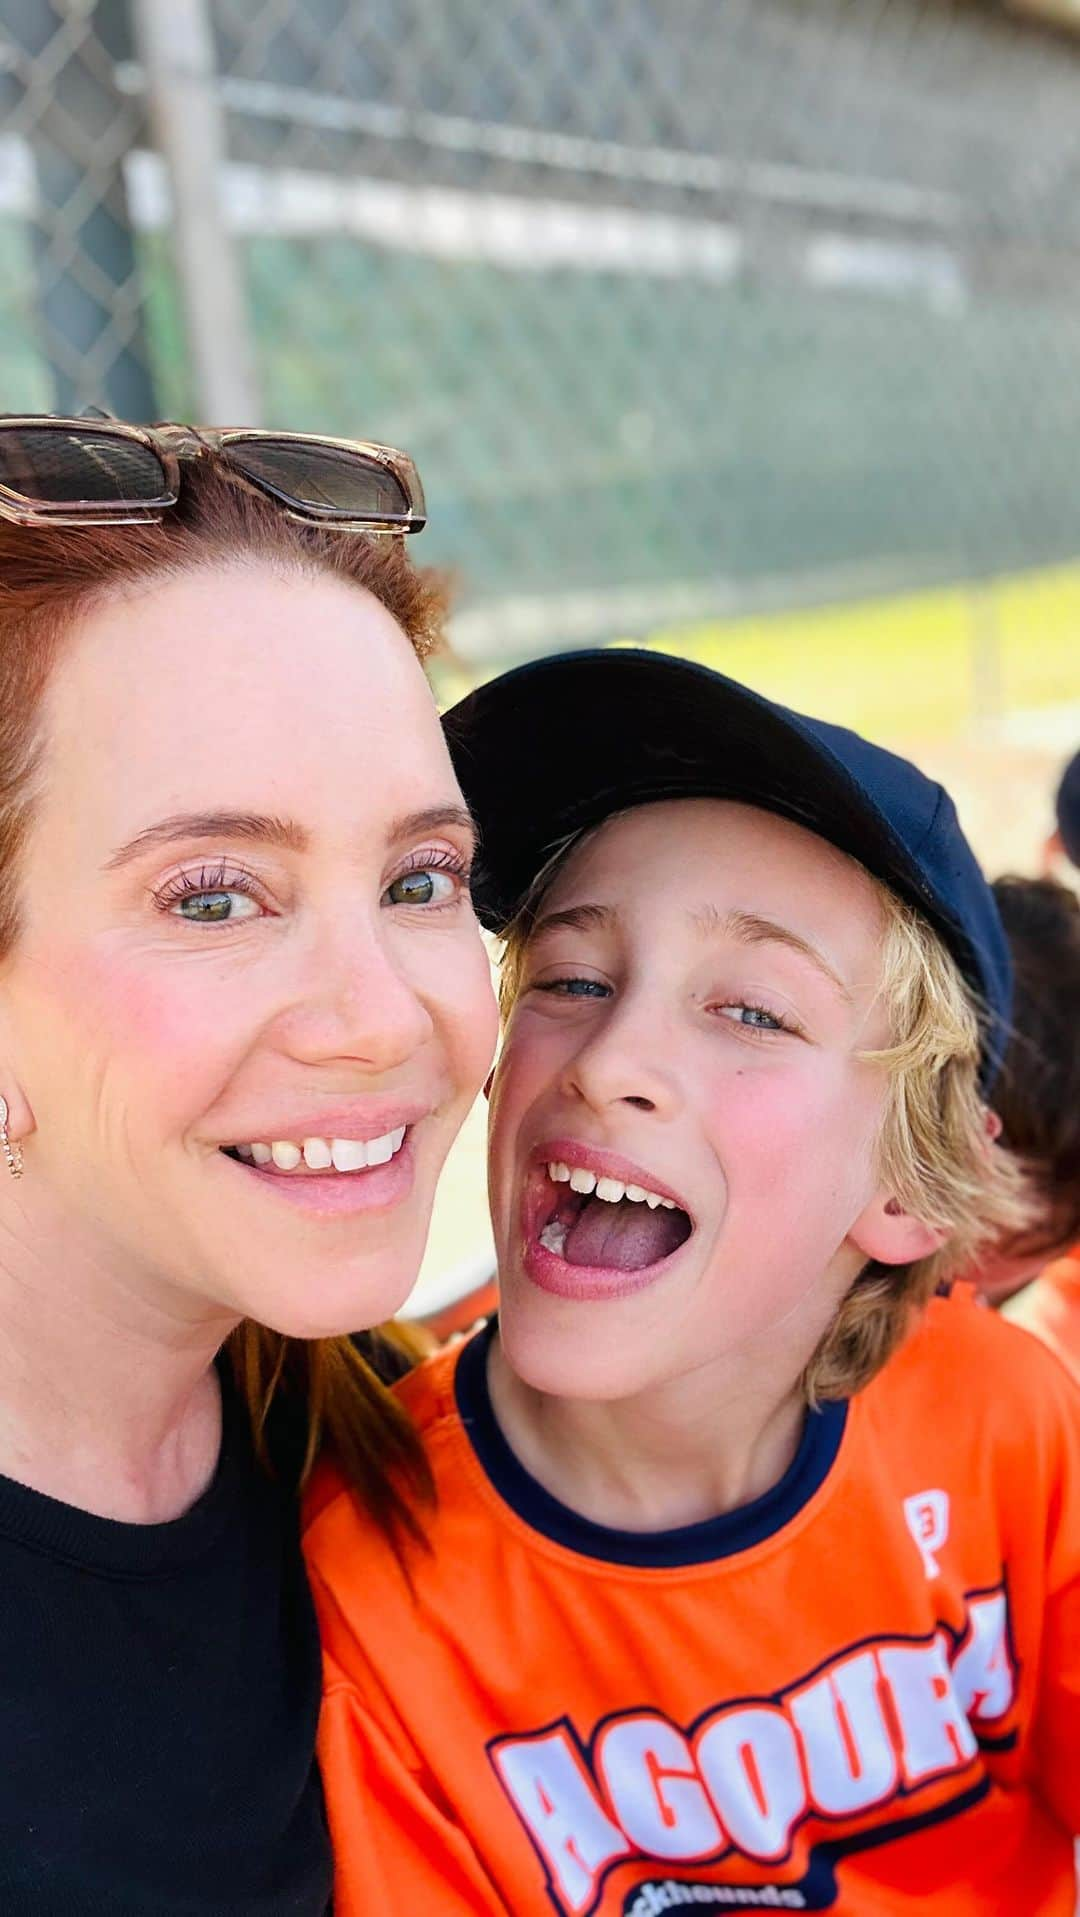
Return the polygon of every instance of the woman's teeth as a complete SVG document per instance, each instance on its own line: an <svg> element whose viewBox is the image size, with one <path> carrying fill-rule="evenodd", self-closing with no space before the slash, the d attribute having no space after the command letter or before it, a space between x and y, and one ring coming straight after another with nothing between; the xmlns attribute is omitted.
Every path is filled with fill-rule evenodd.
<svg viewBox="0 0 1080 1917"><path fill-rule="evenodd" d="M625 1198L634 1203L644 1202L652 1209L663 1208L671 1210L678 1209L673 1201L636 1184L624 1184L612 1178L598 1177L592 1172L580 1167L571 1168L563 1162L552 1162L547 1165L548 1178L554 1183L569 1183L572 1190L585 1195L593 1195L605 1202L615 1204Z"/></svg>
<svg viewBox="0 0 1080 1917"><path fill-rule="evenodd" d="M295 1171L302 1163L308 1170L347 1172L381 1166L388 1162L402 1149L407 1127L403 1126L379 1138L366 1141L309 1137L300 1142L280 1140L237 1145L234 1150L237 1157L256 1166L266 1166L272 1162L279 1171Z"/></svg>

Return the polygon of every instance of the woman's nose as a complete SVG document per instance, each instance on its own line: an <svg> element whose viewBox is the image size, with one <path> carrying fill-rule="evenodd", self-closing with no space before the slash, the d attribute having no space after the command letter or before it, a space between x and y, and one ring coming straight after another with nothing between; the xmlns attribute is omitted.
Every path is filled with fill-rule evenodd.
<svg viewBox="0 0 1080 1917"><path fill-rule="evenodd" d="M404 1064L433 1037L434 1024L431 1013L393 951L374 929L361 934L322 940L310 956L302 988L285 1018L284 1035L289 1052L306 1064L338 1059L355 1061L371 1073L386 1073Z"/></svg>

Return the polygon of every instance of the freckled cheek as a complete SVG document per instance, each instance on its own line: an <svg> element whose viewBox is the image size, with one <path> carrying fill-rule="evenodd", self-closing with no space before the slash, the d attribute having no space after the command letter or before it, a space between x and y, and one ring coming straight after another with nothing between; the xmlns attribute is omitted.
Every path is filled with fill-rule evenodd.
<svg viewBox="0 0 1080 1917"><path fill-rule="evenodd" d="M702 1124L733 1188L771 1187L781 1177L789 1190L808 1182L819 1185L830 1167L835 1172L839 1153L846 1158L864 1139L871 1118L860 1089L836 1082L828 1072L793 1075L747 1070L717 1082L702 1104Z"/></svg>
<svg viewBox="0 0 1080 1917"><path fill-rule="evenodd" d="M517 1179L520 1133L539 1101L549 1095L558 1082L572 1054L564 1035L555 1026L542 1033L531 1031L527 1039L511 1026L498 1063L490 1102L489 1135L491 1185L508 1203L513 1197Z"/></svg>
<svg viewBox="0 0 1080 1917"><path fill-rule="evenodd" d="M106 1063L110 1078L147 1084L160 1107L179 1103L189 1109L198 1105L201 1086L216 1090L255 1040L261 1027L249 980L214 978L205 967L177 965L161 974L141 965L120 963L114 955L83 951L52 962L43 981L42 1023L45 1033L66 1029L69 1044L88 1060L96 1057Z"/></svg>

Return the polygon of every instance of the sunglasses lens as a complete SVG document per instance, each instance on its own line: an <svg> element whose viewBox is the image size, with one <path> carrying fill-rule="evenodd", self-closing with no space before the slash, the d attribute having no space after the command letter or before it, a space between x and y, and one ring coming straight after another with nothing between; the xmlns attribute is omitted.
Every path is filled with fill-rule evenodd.
<svg viewBox="0 0 1080 1917"><path fill-rule="evenodd" d="M132 439L99 431L50 427L0 427L0 484L28 501L48 505L150 503L170 494L165 473L155 452Z"/></svg>
<svg viewBox="0 0 1080 1917"><path fill-rule="evenodd" d="M248 477L290 504L361 520L394 521L409 516L411 503L401 483L390 471L360 454L333 447L262 438L228 444L228 455L233 464Z"/></svg>

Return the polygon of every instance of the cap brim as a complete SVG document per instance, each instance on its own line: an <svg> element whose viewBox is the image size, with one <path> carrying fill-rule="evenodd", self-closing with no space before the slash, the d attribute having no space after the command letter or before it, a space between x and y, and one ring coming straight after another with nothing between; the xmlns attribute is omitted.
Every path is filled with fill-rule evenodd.
<svg viewBox="0 0 1080 1917"><path fill-rule="evenodd" d="M482 843L475 897L480 920L494 932L506 927L539 871L568 838L631 806L690 797L732 798L790 818L847 852L938 924L953 946L957 929L942 919L919 873L867 793L807 727L748 689L690 661L638 650L607 649L537 661L481 686L445 716L444 727L459 780L481 830Z"/></svg>

